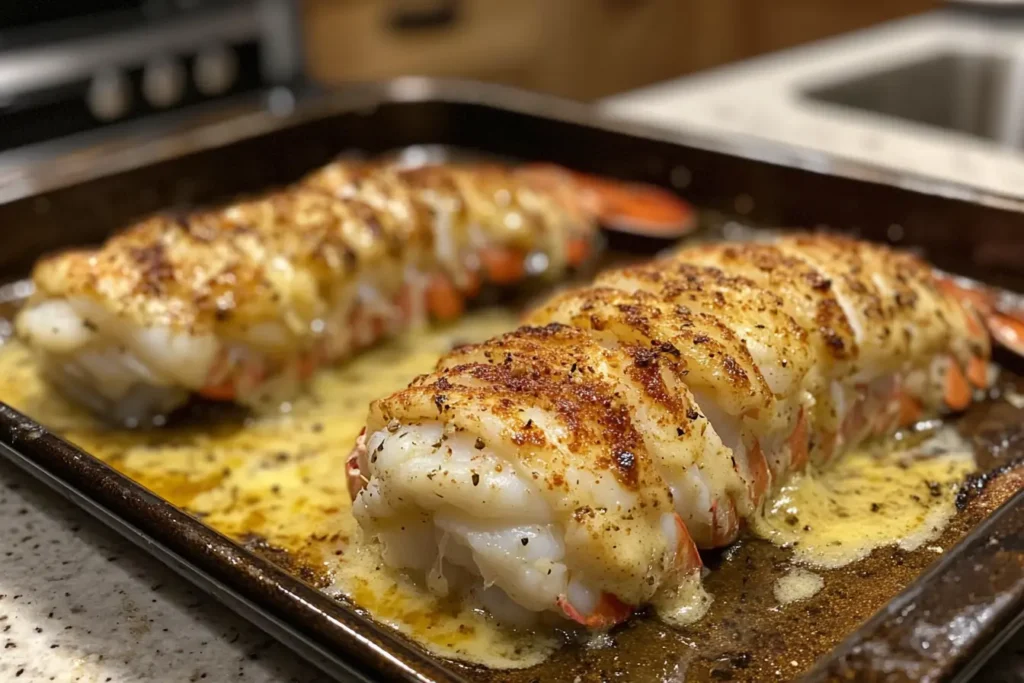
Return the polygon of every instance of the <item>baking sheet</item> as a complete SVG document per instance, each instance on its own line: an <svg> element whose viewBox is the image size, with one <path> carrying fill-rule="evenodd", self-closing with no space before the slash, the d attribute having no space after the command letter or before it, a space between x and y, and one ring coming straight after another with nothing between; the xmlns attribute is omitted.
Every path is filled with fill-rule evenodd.
<svg viewBox="0 0 1024 683"><path fill-rule="evenodd" d="M369 399L405 385L413 376L430 369L437 357L456 344L480 340L515 325L515 311L499 308L476 311L460 323L419 337L398 339L342 367L320 372L307 396L295 402L287 413L256 416L225 406L194 404L163 429L126 431L113 428L58 398L38 377L27 350L12 342L0 351L0 395L14 408L39 418L49 428L250 551L274 563L334 599L344 599L334 581L356 538L343 477L346 448L358 433ZM704 583L715 599L708 615L694 626L680 630L665 626L648 614L633 619L595 647L593 643L567 643L541 666L501 673L455 663L449 665L468 679L514 681L594 681L625 676L628 681L672 681L685 671L687 680L781 680L803 672L888 601L1024 484L1016 469L996 475L982 487L966 487L960 499L960 511L942 535L912 552L889 546L841 569L812 571L824 580L824 588L809 600L781 606L774 593L776 582L794 568L790 552L748 534L727 550L703 554L711 570ZM1024 439L1018 436L1024 417L1024 381L1007 371L992 393L1001 397L978 405L957 421L957 430L972 442L981 473L995 471L1024 457ZM419 636L460 638L452 626L409 613L421 607L372 600L379 617L421 625ZM938 642L962 640L970 626L960 620L935 626L928 636ZM468 640L486 626L471 619L459 624ZM434 610L452 609L437 600Z"/></svg>
<svg viewBox="0 0 1024 683"><path fill-rule="evenodd" d="M190 575L206 574L220 595L262 617L263 625L307 652L317 651L322 666L341 676L340 653L354 667L392 677L444 681L454 676L485 680L674 680L760 680L792 677L807 669L919 574L939 553L885 550L826 579L826 589L809 601L781 611L767 598L774 578L788 567L784 552L749 539L709 561L717 567L707 581L716 598L712 612L693 632L671 632L650 619L636 619L612 634L612 647L592 648L570 644L539 669L498 674L457 664L439 664L408 649L348 608L312 591L246 552L266 558L314 587L326 588L330 580L296 541L303 533L285 533L245 516L221 515L220 526L237 545L211 534L195 518L212 524L209 510L194 509L191 519L155 499L7 409L0 414L6 454L106 512L176 558ZM445 101L420 103L415 127L392 128L403 107L393 102L387 114L334 112L378 140L432 142L458 136L451 124L458 119L461 133L481 147L493 137L473 138L485 130L503 130L509 135L493 141L498 154L517 144L525 155L569 163L588 171L615 172L604 156L595 159L593 150L616 153L617 173L629 178L678 185L688 169L687 195L713 210L709 216L727 226L737 215L780 219L822 204L826 197L786 189L780 180L795 170L593 128L477 103L463 107ZM987 236L1006 240L1006 229L1020 226L1020 216L1007 211L799 171L809 183L830 188L824 194L843 204L839 214L855 220L882 210L870 200L891 196L885 223L828 223L869 235L916 236L944 266L1012 279L1012 270L1000 272L971 239ZM247 154L269 159L271 151L319 132L318 147L337 143L339 119L314 119L274 135L139 169L120 178L133 184L188 177L196 197L222 197L246 189L187 174L215 157L220 165ZM1020 604L1021 589L1008 571L983 573L986 577L1004 577L1009 584L981 592L988 628L966 633L955 630L957 593L945 594L949 624L935 623L932 638L952 634L957 645L938 657L923 651L901 660L910 672L932 671L946 677L964 669L994 636L1012 624L1008 612ZM977 406L957 424L974 443L983 468L995 468L1021 457L1020 409L1003 399ZM154 477L146 467L130 466L116 434L84 439L88 427L77 438L163 495L184 506L224 484L230 501L231 477L197 482L188 467L174 476ZM1012 469L964 499L965 508L935 546L946 550L1020 486ZM179 431L150 437L152 450L226 431L245 442L246 416L201 406L182 421ZM12 275L45 246L87 240L116 224L111 207L96 223L79 214L80 233L56 235L41 229L5 258ZM32 198L36 222L46 227L69 206L62 199L88 192L89 183L57 189L44 199L48 210L39 215L41 197ZM954 219L977 223L974 235L925 231L925 223ZM997 569L995 562L1019 563L1019 548L997 544L1001 551L983 566ZM92 180L93 201L98 201L110 177ZM948 249L966 239L968 247L957 260ZM26 209L18 202L1 208L11 217ZM851 660L849 648L821 665ZM824 223L838 214L834 205L819 214ZM1006 372L1003 388L1020 382L1015 375ZM864 665L872 668L885 664L884 656ZM304 420L301 405L291 419ZM293 467L292 452L280 464ZM153 203L159 205L160 192L153 190ZM490 117L491 127L473 117ZM315 420L303 426L314 434ZM133 507L123 503L140 495Z"/></svg>

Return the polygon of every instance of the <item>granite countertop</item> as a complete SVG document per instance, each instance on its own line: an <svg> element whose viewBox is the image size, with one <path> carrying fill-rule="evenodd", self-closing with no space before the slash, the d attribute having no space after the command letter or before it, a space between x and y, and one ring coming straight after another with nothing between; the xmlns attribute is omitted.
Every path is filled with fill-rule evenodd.
<svg viewBox="0 0 1024 683"><path fill-rule="evenodd" d="M324 679L292 653L191 586L150 557L2 459L0 462L0 680L25 682L64 681L100 682L233 680L313 683ZM809 104L797 95L798 87L851 70L851 64L884 57L880 45L898 38L904 58L927 52L952 40L982 40L981 34L962 24L955 33L942 17L928 16L616 97L602 104L612 114L701 132L752 135L1015 195L1024 194L1024 158L967 137L951 136L908 123L882 128L875 117ZM1024 637L1017 637L980 675L979 680L1023 682Z"/></svg>
<svg viewBox="0 0 1024 683"><path fill-rule="evenodd" d="M90 683L160 681L186 682L240 680L251 682L314 683L327 680L276 641L234 615L155 560L5 460L0 460L0 680L36 683L49 681Z"/></svg>

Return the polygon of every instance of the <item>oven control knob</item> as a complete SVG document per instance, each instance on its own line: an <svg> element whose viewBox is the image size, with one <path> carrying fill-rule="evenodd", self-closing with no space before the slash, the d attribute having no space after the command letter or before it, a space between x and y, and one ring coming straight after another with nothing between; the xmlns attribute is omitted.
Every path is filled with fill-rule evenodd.
<svg viewBox="0 0 1024 683"><path fill-rule="evenodd" d="M219 45L214 45L206 48L199 52L195 60L193 70L193 76L196 86L201 93L208 96L220 95L230 89L234 84L238 74L238 60L234 52L229 48Z"/></svg>
<svg viewBox="0 0 1024 683"><path fill-rule="evenodd" d="M125 115L129 110L131 103L131 85L127 77L119 71L111 69L97 73L90 84L86 96L87 105L93 116L102 121L112 121Z"/></svg>
<svg viewBox="0 0 1024 683"><path fill-rule="evenodd" d="M157 108L163 108L171 106L179 102L184 94L186 82L186 75L183 67L178 60L167 57L159 57L149 62L144 69L142 87L144 96L150 105Z"/></svg>

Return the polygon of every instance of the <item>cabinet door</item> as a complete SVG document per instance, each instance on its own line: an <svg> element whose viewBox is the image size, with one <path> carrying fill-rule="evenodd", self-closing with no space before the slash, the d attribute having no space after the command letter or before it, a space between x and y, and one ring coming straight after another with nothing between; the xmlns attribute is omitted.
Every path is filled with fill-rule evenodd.
<svg viewBox="0 0 1024 683"><path fill-rule="evenodd" d="M498 0L307 0L304 4L304 21L308 68L314 78L326 82L378 79L404 75L433 75L508 80L500 75L524 70L541 50L544 0L517 0L513 2Z"/></svg>
<svg viewBox="0 0 1024 683"><path fill-rule="evenodd" d="M549 40L558 41L546 50L543 72L538 74L538 87L583 99L600 97L723 63L738 57L736 0L562 0L551 17L547 33Z"/></svg>
<svg viewBox="0 0 1024 683"><path fill-rule="evenodd" d="M939 5L937 0L738 0L741 15L741 42L745 57L780 49L866 27L886 21L931 9Z"/></svg>
<svg viewBox="0 0 1024 683"><path fill-rule="evenodd" d="M933 7L938 0L306 0L304 7L309 74L325 82L377 79L409 74L455 76L501 82L580 99L597 98L762 53L845 32Z"/></svg>

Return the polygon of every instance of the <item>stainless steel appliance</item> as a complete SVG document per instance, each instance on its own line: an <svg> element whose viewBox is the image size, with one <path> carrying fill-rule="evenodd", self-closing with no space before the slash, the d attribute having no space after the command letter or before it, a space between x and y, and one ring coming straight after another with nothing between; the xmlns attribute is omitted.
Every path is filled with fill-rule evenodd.
<svg viewBox="0 0 1024 683"><path fill-rule="evenodd" d="M904 120L982 139L1007 149L1024 150L1024 2L1017 0L960 0L951 3L942 16L950 29L945 40L926 53L910 58L900 58L902 45L898 40L891 43L893 58L862 63L860 67L831 82L825 82L806 89L805 94L813 100Z"/></svg>
<svg viewBox="0 0 1024 683"><path fill-rule="evenodd" d="M0 152L131 121L240 97L274 86L294 83L302 73L300 42L296 8L287 0L48 0L44 2L0 2Z"/></svg>

